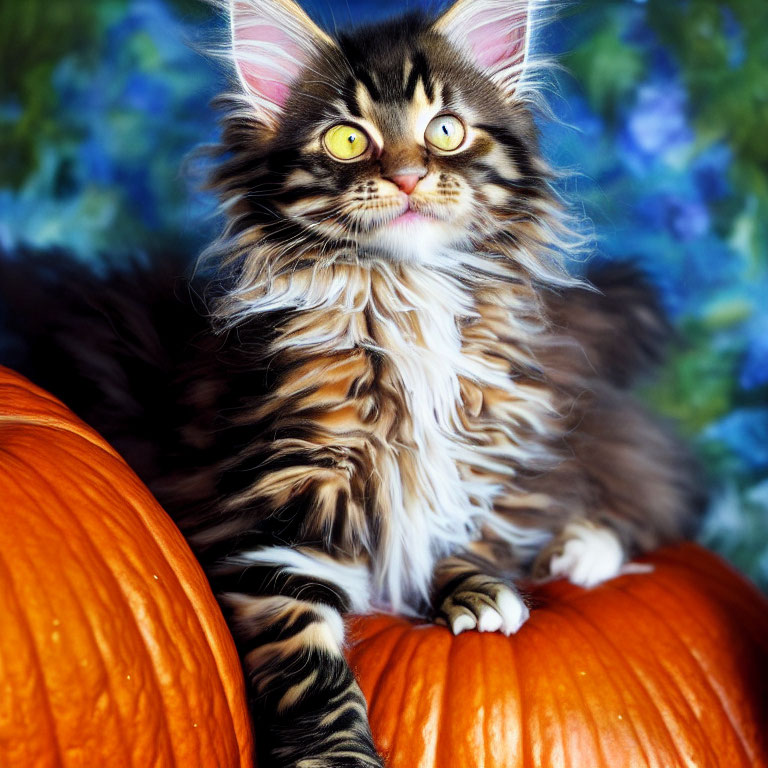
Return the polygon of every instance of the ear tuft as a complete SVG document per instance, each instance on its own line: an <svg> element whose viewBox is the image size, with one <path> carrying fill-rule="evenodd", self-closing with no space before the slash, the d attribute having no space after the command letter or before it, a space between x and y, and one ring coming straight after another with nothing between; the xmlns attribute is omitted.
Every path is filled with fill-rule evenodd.
<svg viewBox="0 0 768 768"><path fill-rule="evenodd" d="M522 76L527 62L534 6L540 4L535 0L458 0L435 22L434 29L446 37L478 67L508 85Z"/></svg>
<svg viewBox="0 0 768 768"><path fill-rule="evenodd" d="M259 118L265 123L274 125L283 109L292 85L301 72L324 45L334 45L331 41L292 0L229 0L232 52L235 66L244 94L253 105Z"/></svg>

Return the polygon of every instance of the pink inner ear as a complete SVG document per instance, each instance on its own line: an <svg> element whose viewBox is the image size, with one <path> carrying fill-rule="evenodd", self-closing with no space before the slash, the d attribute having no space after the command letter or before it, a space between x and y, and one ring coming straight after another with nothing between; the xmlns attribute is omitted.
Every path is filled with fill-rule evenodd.
<svg viewBox="0 0 768 768"><path fill-rule="evenodd" d="M515 18L497 19L489 18L487 22L482 21L467 35L467 39L475 55L478 64L483 67L491 67L503 61L507 61L511 64L522 58L525 50L526 36L526 17L522 15ZM491 12L486 12L484 16L491 16Z"/></svg>
<svg viewBox="0 0 768 768"><path fill-rule="evenodd" d="M277 77L273 70L259 69L247 63L240 65L241 74L251 91L282 108L285 104L288 98L290 91L290 87L286 83L273 79L267 79Z"/></svg>
<svg viewBox="0 0 768 768"><path fill-rule="evenodd" d="M287 100L291 84L298 74L306 57L304 50L279 27L258 17L253 24L242 26L236 25L234 45L236 64L243 80L250 91L260 97L282 108ZM248 57L251 52L261 60L252 62ZM253 10L247 12L253 17ZM267 44L260 50L260 44ZM244 6L235 6L241 10Z"/></svg>

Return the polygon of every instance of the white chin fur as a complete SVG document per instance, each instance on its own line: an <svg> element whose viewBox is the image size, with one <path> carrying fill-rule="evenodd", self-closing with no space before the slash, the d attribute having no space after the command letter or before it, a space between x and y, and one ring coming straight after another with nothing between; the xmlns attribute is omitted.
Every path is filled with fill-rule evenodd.
<svg viewBox="0 0 768 768"><path fill-rule="evenodd" d="M456 225L434 219L422 219L409 221L391 223L380 227L360 238L364 245L394 260L414 264L439 266L435 261L435 255L460 246L466 241L465 233L457 231Z"/></svg>

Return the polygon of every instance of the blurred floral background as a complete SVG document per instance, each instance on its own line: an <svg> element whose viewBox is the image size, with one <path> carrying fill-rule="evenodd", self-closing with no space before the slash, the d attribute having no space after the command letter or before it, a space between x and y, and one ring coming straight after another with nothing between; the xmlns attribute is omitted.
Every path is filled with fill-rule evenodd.
<svg viewBox="0 0 768 768"><path fill-rule="evenodd" d="M576 0L542 33L536 46L559 55L564 68L549 99L557 120L542 123L546 152L567 174L562 185L594 237L595 251L607 259L634 259L652 276L681 334L660 376L641 393L654 408L676 421L700 454L711 482L712 500L701 537L768 589L768 2L764 0ZM202 52L226 33L209 5L192 0L4 0L0 12L0 248L60 246L95 265L107 254L112 260L148 249L185 249L192 260L216 230L213 201L199 189L200 171L188 155L197 145L216 140L217 120L207 104L227 80L220 65ZM346 24L352 17L351 4L338 9L327 0L313 0L304 6L325 25ZM378 17L419 4L362 0L354 6L356 19Z"/></svg>

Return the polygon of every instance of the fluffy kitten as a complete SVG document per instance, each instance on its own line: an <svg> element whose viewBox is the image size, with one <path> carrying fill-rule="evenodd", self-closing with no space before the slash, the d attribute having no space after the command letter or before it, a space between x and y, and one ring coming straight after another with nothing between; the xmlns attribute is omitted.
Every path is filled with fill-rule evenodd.
<svg viewBox="0 0 768 768"><path fill-rule="evenodd" d="M345 612L380 608L433 617L456 633L468 630L516 632L529 615L514 579L530 573L563 576L587 587L617 574L628 555L681 535L697 497L688 462L677 445L642 412L625 391L635 373L652 360L668 331L649 292L625 269L602 272L596 290L570 277L561 265L572 241L537 144L531 109L536 93L529 50L532 9L522 0L460 0L436 20L417 14L330 38L290 0L234 0L229 5L236 92L225 97L221 162L213 178L227 216L226 231L206 256L219 271L211 324L187 287L141 269L100 281L73 275L84 295L57 313L61 324L29 360L30 370L108 436L142 475L182 528L207 570L241 652L264 766L381 766L372 742L363 698L343 655Z"/></svg>

